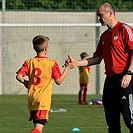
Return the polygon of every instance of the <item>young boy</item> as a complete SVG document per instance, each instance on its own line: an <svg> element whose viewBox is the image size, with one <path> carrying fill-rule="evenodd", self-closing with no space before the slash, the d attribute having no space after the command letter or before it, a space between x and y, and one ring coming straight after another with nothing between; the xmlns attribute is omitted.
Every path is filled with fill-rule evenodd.
<svg viewBox="0 0 133 133"><path fill-rule="evenodd" d="M87 104L88 104L86 100L87 93L89 82L89 76L90 70L90 66L82 66L78 67L79 69L79 77L80 89L78 93L78 104L84 104L82 105ZM81 59L86 59L90 56L85 52L82 52L80 55Z"/></svg>
<svg viewBox="0 0 133 133"><path fill-rule="evenodd" d="M37 56L33 58L27 59L22 66L17 72L16 79L25 86L28 90L28 107L30 112L30 116L29 121L33 120L34 125L34 129L29 133L42 133L43 128L48 121L48 113L50 109L51 102L52 84L52 80L53 78L55 82L58 86L59 85L62 83L68 72L72 67L72 65L71 63L67 65L62 73L61 74L60 69L56 61L52 60L49 60L46 56L46 55L48 51L48 42L49 38L41 35L39 35L33 38L33 47L36 52ZM26 76L28 76L28 81L23 78Z"/></svg>

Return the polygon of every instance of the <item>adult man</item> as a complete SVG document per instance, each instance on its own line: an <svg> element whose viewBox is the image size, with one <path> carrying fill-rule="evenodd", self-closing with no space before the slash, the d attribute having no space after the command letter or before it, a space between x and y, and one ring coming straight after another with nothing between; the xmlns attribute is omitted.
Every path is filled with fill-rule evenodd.
<svg viewBox="0 0 133 133"><path fill-rule="evenodd" d="M91 57L86 60L74 60L70 55L65 65L70 62L74 63L77 62L77 66L89 66L97 64L99 64L102 60L103 58L105 65L105 73L107 76L105 80L103 92L103 103L105 114L107 124L109 133L121 133L120 120L120 113L121 113L124 119L124 121L126 125L129 129L131 133L133 133L133 90L132 85L133 79L132 81L133 69L133 29L129 26L126 24L119 22L116 18L114 9L111 4L107 3L104 3L98 7L97 12L98 19L100 22L102 26L107 26L108 28L101 36L96 50L93 55L93 57Z"/></svg>

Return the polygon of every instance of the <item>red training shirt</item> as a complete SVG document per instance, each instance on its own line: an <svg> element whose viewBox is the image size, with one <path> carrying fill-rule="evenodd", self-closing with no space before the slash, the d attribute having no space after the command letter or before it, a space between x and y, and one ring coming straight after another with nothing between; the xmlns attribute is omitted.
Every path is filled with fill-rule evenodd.
<svg viewBox="0 0 133 133"><path fill-rule="evenodd" d="M95 57L102 57L104 59L105 67L105 74L108 75L113 75L121 73L125 71L127 71L128 67L129 67L130 59L131 56L130 51L133 50L133 29L129 26L126 24L119 22L118 22L112 30L108 30L108 29L101 35L99 43L96 50L93 55Z"/></svg>

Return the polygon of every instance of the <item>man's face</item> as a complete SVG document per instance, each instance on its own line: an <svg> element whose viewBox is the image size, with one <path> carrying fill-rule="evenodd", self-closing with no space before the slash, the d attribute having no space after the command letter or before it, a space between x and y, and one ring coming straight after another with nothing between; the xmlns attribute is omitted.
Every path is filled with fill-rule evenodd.
<svg viewBox="0 0 133 133"><path fill-rule="evenodd" d="M98 19L102 26L108 25L109 21L109 16L110 12L108 11L109 12L105 11L104 6L100 6L102 7L99 7L97 11L97 15Z"/></svg>

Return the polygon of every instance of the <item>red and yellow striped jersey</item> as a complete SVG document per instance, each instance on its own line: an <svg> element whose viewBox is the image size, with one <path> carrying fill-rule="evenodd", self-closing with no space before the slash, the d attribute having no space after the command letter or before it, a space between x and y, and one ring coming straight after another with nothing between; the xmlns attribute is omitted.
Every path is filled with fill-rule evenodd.
<svg viewBox="0 0 133 133"><path fill-rule="evenodd" d="M58 79L61 75L61 73L58 65L56 61L52 60L47 59L49 58L43 57L36 57L34 58L33 58L26 60L22 66L17 72L17 74L21 74L24 76L28 76L29 80L28 89L28 106L29 110L49 110L50 108L51 102L52 84L52 79Z"/></svg>

